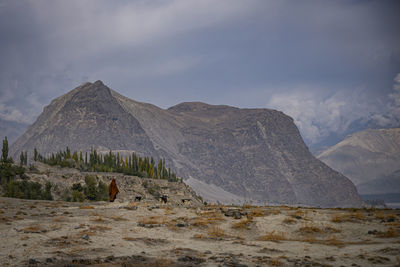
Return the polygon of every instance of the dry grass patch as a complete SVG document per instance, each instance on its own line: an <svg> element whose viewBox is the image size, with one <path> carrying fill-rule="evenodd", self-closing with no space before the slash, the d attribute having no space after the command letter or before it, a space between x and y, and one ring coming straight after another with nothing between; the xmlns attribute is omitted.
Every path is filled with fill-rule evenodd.
<svg viewBox="0 0 400 267"><path fill-rule="evenodd" d="M268 233L267 234L260 237L256 240L263 241L269 241L278 242L283 240L287 240L284 232L277 232L273 231Z"/></svg>
<svg viewBox="0 0 400 267"><path fill-rule="evenodd" d="M232 227L233 229L242 230L250 230L251 228L250 229L251 223L254 221L250 218L252 217L247 217L246 219L242 219L242 220L233 224Z"/></svg>
<svg viewBox="0 0 400 267"><path fill-rule="evenodd" d="M380 230L376 235L376 237L383 238L395 238L399 236L399 234L397 230L391 227L385 231L381 232Z"/></svg>
<svg viewBox="0 0 400 267"><path fill-rule="evenodd" d="M143 217L139 219L138 223L143 224L166 224L167 220L167 217L165 216L151 216L149 217Z"/></svg>
<svg viewBox="0 0 400 267"><path fill-rule="evenodd" d="M223 221L225 221L225 218L220 214L222 213L212 212L204 212L206 213L202 213L201 216L193 218L190 221L190 225L197 227L203 227Z"/></svg>
<svg viewBox="0 0 400 267"><path fill-rule="evenodd" d="M90 225L89 228L90 231L105 231L113 229L111 228L106 226L96 225Z"/></svg>
<svg viewBox="0 0 400 267"><path fill-rule="evenodd" d="M69 221L68 218L67 218L63 216L57 216L59 217L54 217L52 221L55 222L67 222Z"/></svg>
<svg viewBox="0 0 400 267"><path fill-rule="evenodd" d="M348 222L358 222L365 219L365 216L359 211L355 211L355 212L336 214L333 216L331 221L335 223Z"/></svg>
<svg viewBox="0 0 400 267"><path fill-rule="evenodd" d="M320 228L311 224L310 225L306 225L300 228L299 229L298 231L303 234L310 234L321 233L323 230Z"/></svg>
<svg viewBox="0 0 400 267"><path fill-rule="evenodd" d="M121 216L108 216L110 217L106 217L115 221L125 221L129 220Z"/></svg>
<svg viewBox="0 0 400 267"><path fill-rule="evenodd" d="M80 206L79 209L95 209L95 207L90 205L85 205L87 206Z"/></svg>
<svg viewBox="0 0 400 267"><path fill-rule="evenodd" d="M253 217L262 217L266 215L265 212L265 210L259 207L254 207L254 208L250 210L248 214Z"/></svg>
<svg viewBox="0 0 400 267"><path fill-rule="evenodd" d="M90 219L90 221L98 223L105 223L109 221L105 220L104 220L102 216L97 216L97 218L94 218Z"/></svg>
<svg viewBox="0 0 400 267"><path fill-rule="evenodd" d="M221 238L226 237L225 231L221 228L217 226L215 226L211 227L208 231L208 236L211 238Z"/></svg>
<svg viewBox="0 0 400 267"><path fill-rule="evenodd" d="M41 232L41 228L40 225L36 224L31 224L31 225L23 229L24 233L39 233Z"/></svg>

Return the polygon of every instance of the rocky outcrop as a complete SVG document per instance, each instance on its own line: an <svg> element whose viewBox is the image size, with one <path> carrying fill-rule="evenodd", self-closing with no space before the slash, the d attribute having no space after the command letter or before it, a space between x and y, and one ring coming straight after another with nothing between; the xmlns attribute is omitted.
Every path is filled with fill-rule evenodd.
<svg viewBox="0 0 400 267"><path fill-rule="evenodd" d="M262 203L295 204L322 206L359 206L362 202L352 182L312 156L302 139L292 119L281 112L268 109L243 109L227 106L216 106L198 102L182 103L165 110L150 104L137 102L123 96L105 86L100 80L94 83L85 83L72 91L52 101L26 133L17 140L11 149L15 155L21 150L33 151L34 146L43 154L60 150L68 146L73 150L84 151L94 148L104 151L111 149L123 153L134 152L160 158L165 158L168 165L173 167L179 176L202 185L197 188L199 193L206 192L210 189L226 193L229 199L223 198L217 200L230 203L239 200L252 200ZM238 199L231 199L231 195L237 195Z"/></svg>

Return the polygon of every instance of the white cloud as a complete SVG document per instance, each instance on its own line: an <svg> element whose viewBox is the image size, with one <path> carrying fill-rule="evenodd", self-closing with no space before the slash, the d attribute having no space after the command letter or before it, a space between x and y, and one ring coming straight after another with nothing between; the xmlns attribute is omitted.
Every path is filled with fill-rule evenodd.
<svg viewBox="0 0 400 267"><path fill-rule="evenodd" d="M359 119L369 117L371 113L375 113L378 107L374 107L369 100L365 98L361 98L361 89L352 91L348 90L342 90L328 97L318 94L318 90L300 88L289 93L275 94L270 99L267 106L280 110L292 117L295 123L299 128L302 135L308 144L314 144L319 142L333 133L340 134L346 133L351 123Z"/></svg>

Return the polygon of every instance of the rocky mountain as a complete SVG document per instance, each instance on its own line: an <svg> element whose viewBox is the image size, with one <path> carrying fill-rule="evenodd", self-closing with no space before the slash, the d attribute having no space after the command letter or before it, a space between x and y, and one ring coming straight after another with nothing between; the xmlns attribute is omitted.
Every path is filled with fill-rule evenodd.
<svg viewBox="0 0 400 267"><path fill-rule="evenodd" d="M400 128L394 128L390 129L371 129L358 132L348 136L342 141L320 154L318 158L334 169L342 173L349 178L357 185L385 177L400 169Z"/></svg>
<svg viewBox="0 0 400 267"><path fill-rule="evenodd" d="M44 110L37 120L13 145L10 150L16 155L22 150L32 151L35 147L43 154L60 150L68 146L73 150L84 151L95 148L101 151L113 150L122 153L129 153L133 151L139 154L150 155L156 158L165 158L167 165L174 167L174 171L180 176L200 194L211 200L231 203L250 199L262 203L300 204L322 206L360 206L361 200L351 181L312 156L302 139L292 119L281 112L267 109L242 109L222 105L216 106L198 102L182 103L165 110L150 104L137 102L121 95L105 86L100 80L94 83L85 83L66 94L52 101Z"/></svg>
<svg viewBox="0 0 400 267"><path fill-rule="evenodd" d="M5 120L1 118L0 119L0 137L2 141L6 136L10 144L14 142L19 136L23 134L28 127L29 125L25 123L23 123L12 121Z"/></svg>

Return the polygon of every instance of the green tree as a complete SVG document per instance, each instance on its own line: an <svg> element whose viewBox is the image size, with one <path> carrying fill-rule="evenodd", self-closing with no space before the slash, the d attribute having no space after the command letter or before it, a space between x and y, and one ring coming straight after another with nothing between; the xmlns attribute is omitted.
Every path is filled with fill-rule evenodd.
<svg viewBox="0 0 400 267"><path fill-rule="evenodd" d="M46 182L45 187L45 189L43 193L42 194L42 199L47 200L53 200L53 198L51 192L52 184L50 182Z"/></svg>
<svg viewBox="0 0 400 267"><path fill-rule="evenodd" d="M2 155L1 160L3 163L7 163L8 161L8 141L6 136L3 141L2 151Z"/></svg>
<svg viewBox="0 0 400 267"><path fill-rule="evenodd" d="M89 175L85 177L85 181L86 185L84 189L84 192L86 196L89 200L96 200L97 194L96 181L94 177Z"/></svg>
<svg viewBox="0 0 400 267"><path fill-rule="evenodd" d="M36 148L34 148L34 161L37 161L38 157L38 152Z"/></svg>

